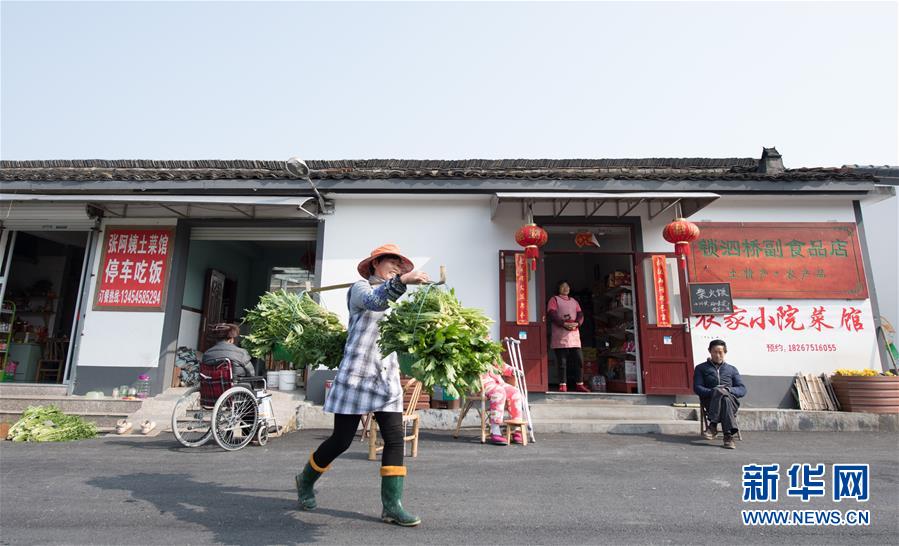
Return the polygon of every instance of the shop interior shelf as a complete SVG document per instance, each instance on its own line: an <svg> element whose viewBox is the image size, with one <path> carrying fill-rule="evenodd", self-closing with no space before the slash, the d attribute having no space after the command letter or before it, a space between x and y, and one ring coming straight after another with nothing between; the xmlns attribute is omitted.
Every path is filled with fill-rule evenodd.
<svg viewBox="0 0 899 546"><path fill-rule="evenodd" d="M619 339L626 339L627 336L633 336L634 334L633 329L627 328L622 328L608 328L597 330L597 336L604 336L611 337Z"/></svg>
<svg viewBox="0 0 899 546"><path fill-rule="evenodd" d="M610 288L604 292L596 295L594 296L598 298L602 297L605 298L610 298L615 296L623 292L632 292L632 286L628 285L621 285L619 286Z"/></svg>
<svg viewBox="0 0 899 546"><path fill-rule="evenodd" d="M607 353L598 353L597 357L627 358L632 357L636 358L636 353L632 352L611 352Z"/></svg>
<svg viewBox="0 0 899 546"><path fill-rule="evenodd" d="M633 308L630 306L622 306L618 307L612 308L603 311L601 315L609 315L622 317L629 313L633 313Z"/></svg>

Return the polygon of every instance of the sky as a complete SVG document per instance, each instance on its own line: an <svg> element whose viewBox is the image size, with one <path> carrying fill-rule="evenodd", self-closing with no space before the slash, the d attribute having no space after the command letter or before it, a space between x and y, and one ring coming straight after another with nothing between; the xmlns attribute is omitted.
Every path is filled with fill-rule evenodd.
<svg viewBox="0 0 899 546"><path fill-rule="evenodd" d="M285 159L293 155L308 159L628 158L639 157L760 157L762 147L777 146L788 168L853 164L898 165L897 2L631 2L519 3L351 2L3 2L0 8L0 159Z"/></svg>

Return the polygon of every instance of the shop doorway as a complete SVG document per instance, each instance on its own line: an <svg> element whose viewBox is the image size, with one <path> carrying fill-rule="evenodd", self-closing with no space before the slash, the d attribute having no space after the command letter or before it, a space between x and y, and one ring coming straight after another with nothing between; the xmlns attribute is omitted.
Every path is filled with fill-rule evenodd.
<svg viewBox="0 0 899 546"><path fill-rule="evenodd" d="M71 368L72 341L79 326L78 314L85 278L87 250L91 232L75 231L14 231L5 233L3 254L3 281L0 291L2 306L0 313L0 358L3 380L22 383L43 383L58 384L68 382Z"/></svg>
<svg viewBox="0 0 899 546"><path fill-rule="evenodd" d="M269 228L255 231L247 227L239 232L233 229L216 231L211 228L193 228L188 255L178 339L178 346L201 353L215 342L208 336L211 325L222 322L241 323L247 309L254 307L265 292L283 288L289 290L295 289L315 280L316 243L314 230Z"/></svg>
<svg viewBox="0 0 899 546"><path fill-rule="evenodd" d="M579 378L591 392L641 393L642 389L640 374L639 331L635 307L633 234L631 225L575 225L553 226L544 226L549 234L549 241L544 248L545 286L547 302L558 293L559 285L564 281L570 288L570 297L577 301L584 315L584 321L579 330L583 358L582 369L569 365L566 376L568 392L572 392ZM561 380L561 365L552 346L552 326L547 318L547 363L549 391L558 391Z"/></svg>

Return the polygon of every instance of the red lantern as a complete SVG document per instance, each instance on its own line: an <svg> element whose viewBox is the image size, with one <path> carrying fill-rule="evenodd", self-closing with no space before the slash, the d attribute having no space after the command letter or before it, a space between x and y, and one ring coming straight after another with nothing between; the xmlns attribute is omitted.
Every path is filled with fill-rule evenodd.
<svg viewBox="0 0 899 546"><path fill-rule="evenodd" d="M675 253L679 256L688 256L690 253L690 242L698 239L700 232L700 228L693 223L683 218L678 218L666 225L663 231L663 236L665 240L675 245Z"/></svg>
<svg viewBox="0 0 899 546"><path fill-rule="evenodd" d="M515 235L516 242L525 248L525 256L531 263L531 269L536 271L536 260L539 255L539 247L543 246L548 240L548 235L546 231L535 224L527 224L518 229Z"/></svg>

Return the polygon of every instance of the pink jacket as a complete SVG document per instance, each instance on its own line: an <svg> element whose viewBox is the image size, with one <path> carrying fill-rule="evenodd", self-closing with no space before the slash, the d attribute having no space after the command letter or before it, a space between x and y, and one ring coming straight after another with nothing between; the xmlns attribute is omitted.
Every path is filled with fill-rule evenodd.
<svg viewBox="0 0 899 546"><path fill-rule="evenodd" d="M564 322L577 322L579 326L583 324L584 318L580 305L574 298L557 295L551 298L547 306L547 315L550 319L551 325L551 348L581 348L579 329L569 330L564 327Z"/></svg>

